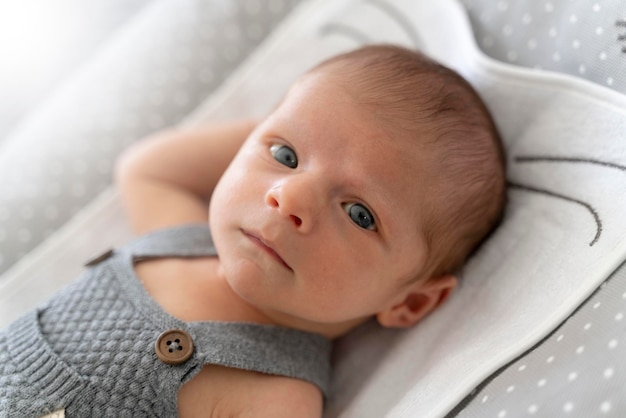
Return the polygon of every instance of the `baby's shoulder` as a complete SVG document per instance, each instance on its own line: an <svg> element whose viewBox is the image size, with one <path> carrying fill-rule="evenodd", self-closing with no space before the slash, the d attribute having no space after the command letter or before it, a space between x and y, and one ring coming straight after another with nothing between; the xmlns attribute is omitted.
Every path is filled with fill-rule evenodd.
<svg viewBox="0 0 626 418"><path fill-rule="evenodd" d="M321 417L323 401L321 393L315 385L302 380L219 366L210 365L204 367L201 372L189 382L185 384L179 392L179 415L183 418L187 416L204 416L208 414L218 417L225 416L262 418L267 417L277 418L284 417Z"/></svg>

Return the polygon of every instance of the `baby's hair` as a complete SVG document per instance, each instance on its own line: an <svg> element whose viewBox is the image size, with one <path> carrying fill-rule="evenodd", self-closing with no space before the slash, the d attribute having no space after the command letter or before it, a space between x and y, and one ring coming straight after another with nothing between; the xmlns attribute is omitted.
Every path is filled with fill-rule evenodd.
<svg viewBox="0 0 626 418"><path fill-rule="evenodd" d="M424 148L423 157L416 165L425 164L426 170L416 169L416 180L427 184L424 199L419 210L423 212L423 235L427 246L428 260L425 275L434 278L457 271L501 220L506 200L505 157L498 132L488 111L480 97L470 84L458 74L416 51L389 45L372 45L333 57L317 66L312 71L324 71L330 68L344 81L347 89L358 102L370 107L374 116L392 136L408 137Z"/></svg>

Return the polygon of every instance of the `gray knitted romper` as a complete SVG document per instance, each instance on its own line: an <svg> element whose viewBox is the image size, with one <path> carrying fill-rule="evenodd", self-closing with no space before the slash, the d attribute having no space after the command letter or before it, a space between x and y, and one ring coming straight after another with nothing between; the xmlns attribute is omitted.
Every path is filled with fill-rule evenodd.
<svg viewBox="0 0 626 418"><path fill-rule="evenodd" d="M183 322L166 313L148 294L134 273L133 262L139 259L169 256L187 257L216 255L208 227L194 224L161 230L146 235L89 263L89 268L80 278L35 311L21 318L0 333L0 417L38 417L63 409L66 417L141 417L146 416L177 417L177 393L182 384L190 380L208 363L303 379L315 383L326 395L330 369L329 360L330 342L321 336L280 327L254 324L218 322ZM183 276L171 280L184 280Z"/></svg>

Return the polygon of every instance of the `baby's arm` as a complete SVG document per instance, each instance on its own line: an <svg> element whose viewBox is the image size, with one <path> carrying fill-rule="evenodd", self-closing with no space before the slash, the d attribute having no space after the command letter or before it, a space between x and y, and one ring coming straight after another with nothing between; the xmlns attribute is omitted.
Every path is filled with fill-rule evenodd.
<svg viewBox="0 0 626 418"><path fill-rule="evenodd" d="M180 418L205 416L249 418L318 418L322 416L323 401L321 392L311 383L282 376L267 375L259 373L213 365L205 368L189 382L182 386L178 396L179 414Z"/></svg>
<svg viewBox="0 0 626 418"><path fill-rule="evenodd" d="M115 178L132 230L139 234L163 227L192 222L208 222L208 202L216 184L241 145L255 126L255 122L250 120L229 122L194 128L166 130L148 137L131 146L116 162Z"/></svg>

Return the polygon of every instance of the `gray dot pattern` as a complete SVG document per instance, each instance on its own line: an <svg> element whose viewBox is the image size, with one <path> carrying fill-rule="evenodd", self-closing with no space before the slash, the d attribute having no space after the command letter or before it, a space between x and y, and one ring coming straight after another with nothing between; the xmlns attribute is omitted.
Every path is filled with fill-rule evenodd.
<svg viewBox="0 0 626 418"><path fill-rule="evenodd" d="M0 265L0 274L13 266L111 184L113 162L117 155L131 143L152 132L178 123L209 96L233 70L238 66L297 3L293 0L192 0L178 2L152 1L118 27L88 60L69 76L62 86L48 96L3 138L0 144Z"/></svg>
<svg viewBox="0 0 626 418"><path fill-rule="evenodd" d="M457 411L451 415L465 418L476 417L520 417L527 416L550 417L622 417L626 415L626 364L624 360L624 348L626 344L626 267L622 266L586 302L582 307L569 318L544 341L525 355L508 365L474 392Z"/></svg>
<svg viewBox="0 0 626 418"><path fill-rule="evenodd" d="M614 274L561 325L536 346L496 372L480 385L447 416L468 418L473 417L616 417L626 416L626 365L623 352L626 342L626 268L623 264ZM626 18L626 4L622 1L544 1L530 2L462 0L470 16L479 47L489 56L514 65L561 72L580 77L620 92L626 92L626 52L623 38L626 26L620 23Z"/></svg>
<svg viewBox="0 0 626 418"><path fill-rule="evenodd" d="M479 48L492 58L515 65L565 73L589 80L600 85L625 93L626 88L626 3L622 0L548 0L526 1L504 0L461 0L468 12Z"/></svg>

